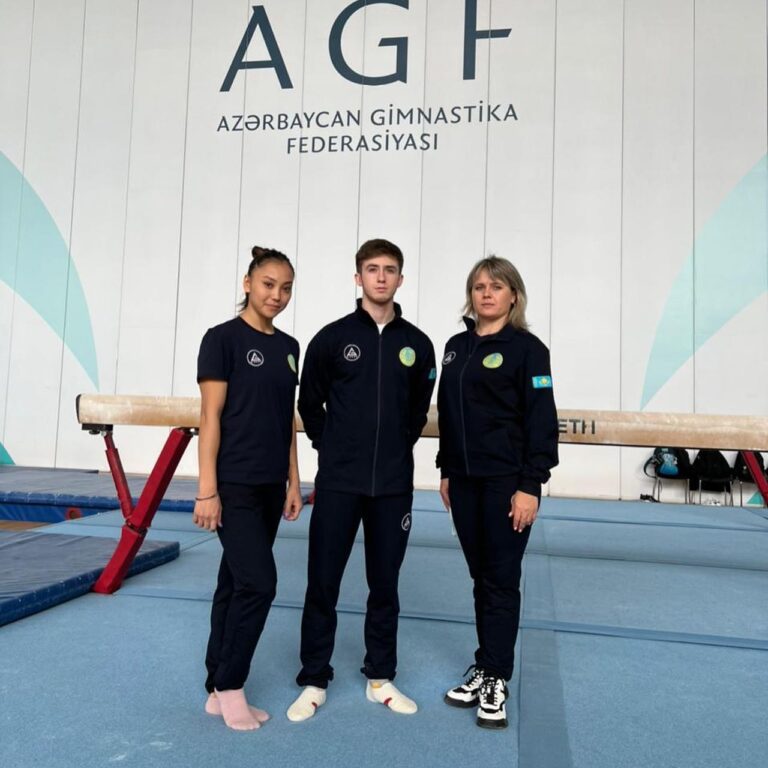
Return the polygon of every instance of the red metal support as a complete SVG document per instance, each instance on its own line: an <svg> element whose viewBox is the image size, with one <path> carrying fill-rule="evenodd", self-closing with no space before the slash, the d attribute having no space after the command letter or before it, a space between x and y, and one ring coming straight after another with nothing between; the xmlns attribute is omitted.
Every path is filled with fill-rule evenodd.
<svg viewBox="0 0 768 768"><path fill-rule="evenodd" d="M762 496L768 507L768 481L760 466L754 453L750 451L740 451L749 470L754 482Z"/></svg>
<svg viewBox="0 0 768 768"><path fill-rule="evenodd" d="M115 486L120 507L124 518L128 519L133 511L133 506L132 499L121 461L119 453L114 444L111 430L104 432L104 439L106 446L106 457Z"/></svg>
<svg viewBox="0 0 768 768"><path fill-rule="evenodd" d="M122 530L120 540L112 557L94 586L92 591L104 594L111 594L121 586L122 582L142 544L154 516L177 467L193 434L191 429L174 428L170 433L135 507L129 512ZM122 480L116 475L111 460L110 465L118 492L120 494L120 482L124 483L127 492L127 483L118 459L118 465L122 476ZM108 460L110 455L108 442Z"/></svg>

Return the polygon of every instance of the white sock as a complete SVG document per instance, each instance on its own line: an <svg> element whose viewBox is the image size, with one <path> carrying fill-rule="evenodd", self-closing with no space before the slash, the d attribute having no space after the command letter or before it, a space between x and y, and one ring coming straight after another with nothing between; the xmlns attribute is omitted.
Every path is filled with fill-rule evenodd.
<svg viewBox="0 0 768 768"><path fill-rule="evenodd" d="M326 690L313 686L306 686L298 697L288 709L287 714L288 719L293 722L301 722L313 716L318 708L326 702Z"/></svg>
<svg viewBox="0 0 768 768"><path fill-rule="evenodd" d="M369 680L366 689L366 696L369 701L383 703L395 712L403 714L413 714L417 712L418 708L415 702L403 694L389 680Z"/></svg>

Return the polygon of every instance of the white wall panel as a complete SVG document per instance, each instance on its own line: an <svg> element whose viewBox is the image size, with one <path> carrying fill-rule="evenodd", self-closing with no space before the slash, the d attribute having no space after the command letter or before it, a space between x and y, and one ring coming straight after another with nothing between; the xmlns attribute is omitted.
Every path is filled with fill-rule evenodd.
<svg viewBox="0 0 768 768"><path fill-rule="evenodd" d="M519 120L488 123L486 251L510 259L521 272L529 296L528 319L532 331L546 343L550 343L550 304L553 152L555 59L555 2L528 3L523 0L508 2L494 2L491 13L491 27L512 27L510 42L497 40L490 46L490 79L488 104L513 105Z"/></svg>
<svg viewBox="0 0 768 768"><path fill-rule="evenodd" d="M766 171L751 182L751 189L743 190L742 180L766 154L766 3L762 0L741 0L725 5L714 0L700 0L696 4L696 74L695 203L696 242L694 263L696 336L701 337L722 291L737 295L748 282L768 290L768 255L764 252L768 227L768 200L766 196ZM704 413L768 413L768 390L765 385L768 372L768 345L750 337L755 314L751 312L738 315L697 351L695 358L695 410ZM747 261L730 251L757 246L762 252ZM738 195L737 210L728 215L721 208ZM724 362L727 358L743 360L733 368ZM768 308L764 293L759 300L758 310ZM757 217L747 212L759 210Z"/></svg>
<svg viewBox="0 0 768 768"><path fill-rule="evenodd" d="M14 0L0 0L0 18L4 21L0 27L0 102L5 106L0 112L0 151L18 170L23 171L29 77L29 62L32 39L33 10L31 5L18 3ZM0 199L2 228L0 232L0 274L5 276L6 283L0 281L0 442L5 442L5 420L7 404L7 391L10 372L10 354L14 304L16 300L13 291L16 264L18 227L22 188L20 177L18 183L1 188ZM13 457L12 447L5 445Z"/></svg>
<svg viewBox="0 0 768 768"><path fill-rule="evenodd" d="M433 340L439 360L448 337L464 329L460 321L466 275L472 264L484 255L485 239L486 168L488 140L486 123L461 123L436 126L439 133L438 150L425 155L422 187L421 278L419 289L419 325ZM443 4L430 3L428 7L425 103L435 109L487 103L490 48L514 46L511 38L477 41L475 79L463 80L464 44L464 3L452 2ZM491 3L487 0L480 0L477 11L477 28L490 29Z"/></svg>
<svg viewBox="0 0 768 768"><path fill-rule="evenodd" d="M632 0L626 4L624 74L623 225L622 238L622 362L622 410L641 410L646 371L658 361L650 359L659 323L678 274L691 255L693 243L693 0L670 3L659 0ZM690 364L666 383L648 405L649 410L688 412L693 408L693 378ZM633 498L650 491L650 481L641 470L651 451L645 449L622 449L621 497ZM688 329L692 308L692 284L689 280L681 312L684 328ZM675 335L688 354L693 353L691 332L679 330ZM673 486L682 500L682 491L672 484L664 497L673 498Z"/></svg>
<svg viewBox="0 0 768 768"><path fill-rule="evenodd" d="M137 14L137 0L117 0L109 3L91 2L86 7L82 81L77 142L71 249L87 301L98 362L98 381L93 382L79 361L65 348L59 410L59 434L56 457L57 466L99 466L103 456L103 444L82 432L75 418L74 401L77 394L91 391L114 392L118 353L120 292L123 269L123 246L125 227ZM70 275L68 307L74 307L77 295ZM68 334L83 334L86 328L72 326L72 315L68 314Z"/></svg>
<svg viewBox="0 0 768 768"><path fill-rule="evenodd" d="M53 0L40 0L35 5L25 155L23 170L29 183L42 200L61 234L60 258L50 260L41 281L41 289L47 296L49 318L54 328L63 329L66 307L66 290L69 266L63 252L69 245L70 237L83 36L84 2L70 2L64 5ZM10 354L10 373L8 382L5 439L12 448L16 463L52 466L55 461L57 421L62 366L63 344L60 335L37 314L17 300ZM31 254L35 249L36 227L22 226L19 248ZM24 195L21 202L21 217L25 217L34 204L30 196Z"/></svg>
<svg viewBox="0 0 768 768"><path fill-rule="evenodd" d="M614 0L560 0L557 9L557 50L555 108L555 159L553 204L552 325L551 345L554 379L558 388L558 406L566 407L618 409L620 405L620 310L623 4ZM561 463L550 484L552 494L562 494L578 487L578 495L615 496L618 492L619 449L594 447L588 451L576 446L561 446Z"/></svg>
<svg viewBox="0 0 768 768"><path fill-rule="evenodd" d="M124 264L116 389L122 393L162 395L171 393L173 369L187 110L189 55L192 0L151 0L139 4ZM126 436L121 436L121 449L126 465L146 469L158 451L161 438L156 430L126 430Z"/></svg>

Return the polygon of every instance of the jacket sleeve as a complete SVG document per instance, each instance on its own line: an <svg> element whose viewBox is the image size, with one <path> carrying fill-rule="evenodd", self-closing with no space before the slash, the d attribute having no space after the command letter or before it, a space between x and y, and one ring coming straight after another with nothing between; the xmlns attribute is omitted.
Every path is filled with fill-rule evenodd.
<svg viewBox="0 0 768 768"><path fill-rule="evenodd" d="M321 332L312 339L307 348L300 380L298 403L298 409L307 435L311 441L313 447L318 450L326 422L326 414L325 405L329 395L331 362L327 337L327 333Z"/></svg>
<svg viewBox="0 0 768 768"><path fill-rule="evenodd" d="M523 386L524 396L524 420L525 444L519 490L541 497L541 486L550 478L550 470L558 464L558 418L553 393L549 353L545 345L537 340L531 346L526 357Z"/></svg>
<svg viewBox="0 0 768 768"><path fill-rule="evenodd" d="M417 359L412 386L409 431L412 446L417 442L427 421L431 398L434 389L436 377L436 365L433 345L429 339L425 337L425 342L422 346L423 350Z"/></svg>

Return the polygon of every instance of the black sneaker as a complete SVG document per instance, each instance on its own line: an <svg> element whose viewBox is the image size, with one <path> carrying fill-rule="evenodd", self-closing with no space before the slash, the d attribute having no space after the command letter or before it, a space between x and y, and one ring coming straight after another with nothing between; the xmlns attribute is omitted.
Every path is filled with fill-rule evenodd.
<svg viewBox="0 0 768 768"><path fill-rule="evenodd" d="M444 699L445 703L455 707L464 708L469 708L475 706L478 701L478 693L483 682L484 676L484 672L473 664L464 673L465 676L472 672L472 674L466 679L464 683L450 690L445 694Z"/></svg>
<svg viewBox="0 0 768 768"><path fill-rule="evenodd" d="M477 712L477 726L492 729L502 729L507 727L508 723L506 718L505 703L508 694L508 690L503 679L494 675L486 673L478 693L479 705Z"/></svg>

